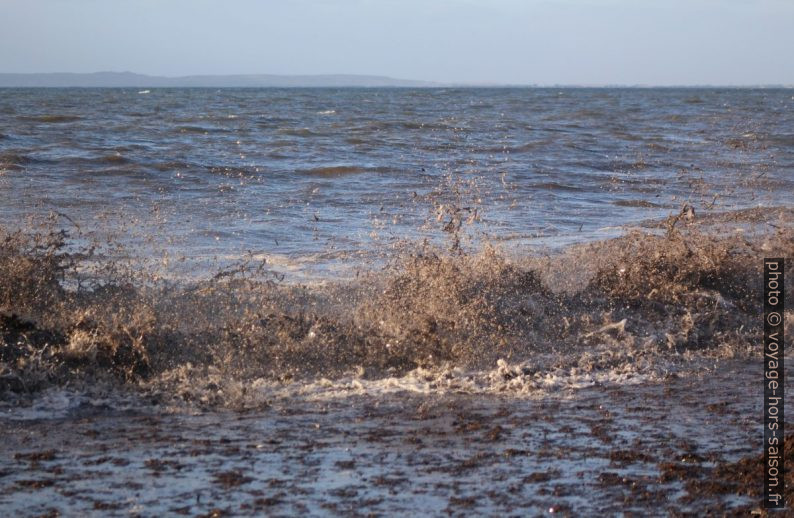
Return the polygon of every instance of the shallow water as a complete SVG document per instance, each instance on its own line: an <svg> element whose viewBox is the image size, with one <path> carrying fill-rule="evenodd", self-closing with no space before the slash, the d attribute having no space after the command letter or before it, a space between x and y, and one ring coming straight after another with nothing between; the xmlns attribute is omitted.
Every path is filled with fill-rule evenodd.
<svg viewBox="0 0 794 518"><path fill-rule="evenodd" d="M760 452L757 390L760 368L744 362L721 362L693 375L638 385L595 387L575 392L565 391L531 400L505 396L440 395L400 392L385 396L361 395L310 401L278 398L245 413L173 413L154 406L111 412L100 402L87 402L64 416L21 421L6 413L0 419L6 447L0 454L0 508L25 514L45 513L195 514L217 511L232 515L303 514L502 515L588 515L661 510L668 512L745 512L759 507L756 500L745 496L695 491L673 475L676 469L703 470Z"/></svg>

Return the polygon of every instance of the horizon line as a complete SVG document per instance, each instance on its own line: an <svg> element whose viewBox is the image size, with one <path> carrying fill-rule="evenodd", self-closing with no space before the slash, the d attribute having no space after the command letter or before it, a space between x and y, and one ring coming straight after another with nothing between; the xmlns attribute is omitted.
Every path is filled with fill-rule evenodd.
<svg viewBox="0 0 794 518"><path fill-rule="evenodd" d="M279 86L256 85L242 86L220 85L194 86L162 86L150 85L154 88L331 88L335 87L380 88L518 88L759 88L776 88L789 89L794 88L794 84L780 83L701 83L667 84L631 83L523 83L480 81L441 81L418 79L406 79L387 75L360 73L286 74L264 73L226 73L222 74L200 73L177 75L163 75L133 72L128 70L100 70L92 72L0 72L0 76L65 76L127 75L147 79L157 79L173 81L202 78L250 78L263 77L290 79L356 78L392 81L396 83L414 83L399 85L355 85L303 86L299 85ZM69 86L29 85L7 86L0 84L0 88L133 88L146 86L139 84L104 86Z"/></svg>

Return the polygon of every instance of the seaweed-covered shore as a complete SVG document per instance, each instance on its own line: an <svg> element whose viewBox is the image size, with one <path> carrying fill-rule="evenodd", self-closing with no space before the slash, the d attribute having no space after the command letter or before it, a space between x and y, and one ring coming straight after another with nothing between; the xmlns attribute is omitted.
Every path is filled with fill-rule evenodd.
<svg viewBox="0 0 794 518"><path fill-rule="evenodd" d="M158 405L121 409L118 402L88 399L57 417L45 412L4 413L0 418L4 447L0 452L0 507L15 514L52 516L81 514L221 516L319 514L363 516L401 514L526 516L548 514L571 516L620 513L745 515L760 511L761 471L759 368L755 361L725 360L698 374L671 376L660 382L604 386L548 394L539 398L518 398L513 395L429 394L403 392L386 395L361 394L329 399L284 398L245 412L163 412ZM787 500L791 506L793 482L789 476ZM794 462L788 446L786 462Z"/></svg>

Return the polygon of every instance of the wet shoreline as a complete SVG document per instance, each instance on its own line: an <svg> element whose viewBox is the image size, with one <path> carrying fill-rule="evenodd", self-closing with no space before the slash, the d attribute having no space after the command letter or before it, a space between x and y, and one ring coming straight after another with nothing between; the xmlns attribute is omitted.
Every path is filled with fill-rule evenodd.
<svg viewBox="0 0 794 518"><path fill-rule="evenodd" d="M7 412L0 420L5 445L0 454L0 509L23 515L92 513L118 515L175 514L192 515L321 514L348 515L388 514L517 515L556 513L566 515L663 510L669 514L711 511L733 515L756 509L760 499L747 496L747 485L725 483L719 477L731 463L760 454L760 362L745 359L719 361L710 370L636 385L606 385L530 398L496 395L395 393L388 395L355 395L333 399L283 398L244 412L191 412L142 406L132 411L116 411L103 405L85 405L58 419L19 420Z"/></svg>

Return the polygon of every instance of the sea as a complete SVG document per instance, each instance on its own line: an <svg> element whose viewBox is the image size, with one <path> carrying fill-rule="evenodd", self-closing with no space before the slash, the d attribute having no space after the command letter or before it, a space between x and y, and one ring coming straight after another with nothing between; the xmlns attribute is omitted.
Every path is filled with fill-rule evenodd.
<svg viewBox="0 0 794 518"><path fill-rule="evenodd" d="M161 250L192 262L221 261L250 252L269 258L274 268L312 276L349 275L349 267L373 260L395 240L432 238L441 225L428 225L446 203L464 210L491 239L519 251L602 238L624 225L678 213L685 203L699 210L729 210L791 202L794 161L794 100L791 89L556 89L552 88L400 89L5 89L0 92L0 217L11 225L51 212L64 214L85 229L100 217L125 230L123 239L141 244L154 237Z"/></svg>
<svg viewBox="0 0 794 518"><path fill-rule="evenodd" d="M521 88L71 88L0 88L0 381L0 510L22 515L471 515L749 512L760 506L756 493L726 475L753 462L760 450L761 358L761 275L763 257L792 257L794 243L794 89L779 88ZM790 310L783 317L789 334L794 317Z"/></svg>

